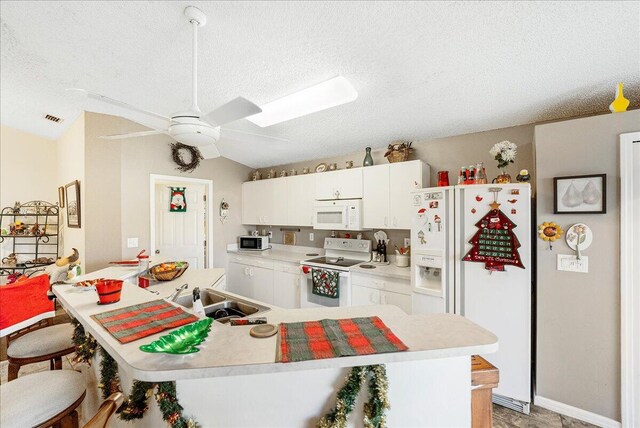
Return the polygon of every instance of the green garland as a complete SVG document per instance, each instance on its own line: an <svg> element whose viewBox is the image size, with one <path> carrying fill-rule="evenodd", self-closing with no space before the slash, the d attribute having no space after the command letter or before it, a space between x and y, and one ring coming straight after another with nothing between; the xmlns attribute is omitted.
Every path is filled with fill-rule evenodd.
<svg viewBox="0 0 640 428"><path fill-rule="evenodd" d="M154 383L146 382L135 380L133 383L131 391L129 395L122 405L117 411L120 415L120 419L127 421L137 419L141 419L146 411L148 410L148 399L153 393Z"/></svg>
<svg viewBox="0 0 640 428"><path fill-rule="evenodd" d="M370 373L369 387L370 398L364 407L364 426L367 428L382 428L386 427L386 411L390 406L387 396L388 382L385 365L373 365L371 366L362 366L353 368L347 377L345 383L336 395L336 405L331 411L320 419L317 424L317 428L343 428L346 426L348 417L353 410L363 382Z"/></svg>
<svg viewBox="0 0 640 428"><path fill-rule="evenodd" d="M100 368L100 378L101 382L98 386L102 389L102 393L103 399L107 399L112 394L120 391L120 380L118 374L118 367L116 362L105 349L101 347L100 350L101 357Z"/></svg>
<svg viewBox="0 0 640 428"><path fill-rule="evenodd" d="M71 322L74 327L74 332L72 337L72 341L75 347L75 356L73 359L74 363L85 363L90 366L97 349L98 345L97 341L91 335L86 333L82 325L75 318L71 318Z"/></svg>

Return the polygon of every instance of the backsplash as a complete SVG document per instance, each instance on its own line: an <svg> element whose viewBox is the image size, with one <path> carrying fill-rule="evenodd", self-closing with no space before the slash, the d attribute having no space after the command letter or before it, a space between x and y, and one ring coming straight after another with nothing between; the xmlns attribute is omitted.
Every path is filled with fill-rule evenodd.
<svg viewBox="0 0 640 428"><path fill-rule="evenodd" d="M404 244L404 238L410 238L410 230L402 230L396 229L392 230L376 229L358 232L336 231L338 237L345 237L345 233L349 233L354 240L359 232L363 234L362 239L368 239L374 242L373 247L374 249L377 243L374 240L374 233L380 230L385 230L390 243L387 246L389 254L393 254L394 244L401 248ZM331 236L331 231L327 230L316 230L310 227L301 227L299 232L295 232L296 238L296 246L302 246L322 248L324 244L324 238ZM270 242L278 244L283 244L283 233L278 226L268 227L270 226L258 226L255 228L247 228L248 234L257 229L260 234L266 234L270 231L274 234ZM309 233L314 233L314 241L309 241ZM285 229L292 229L290 226Z"/></svg>

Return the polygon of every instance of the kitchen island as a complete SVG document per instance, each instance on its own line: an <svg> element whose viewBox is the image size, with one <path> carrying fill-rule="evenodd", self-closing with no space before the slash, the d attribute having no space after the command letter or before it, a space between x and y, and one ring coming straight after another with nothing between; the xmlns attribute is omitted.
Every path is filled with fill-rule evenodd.
<svg viewBox="0 0 640 428"><path fill-rule="evenodd" d="M391 408L387 414L388 426L454 427L469 426L471 404L470 355L491 353L497 350L497 337L460 316L446 314L410 316L392 305L284 310L276 307L262 314L271 323L377 316L408 346L409 351L288 363L276 363L277 336L258 340L249 335L249 326L231 326L214 322L208 338L200 347L200 352L183 356L143 353L138 347L154 340L168 331L122 345L90 316L98 313L166 297L179 285L190 283L189 293L196 286L204 288L216 283L225 274L223 269L198 270L193 269L177 280L152 287L159 295L125 282L120 302L104 307L96 304L97 296L94 291L82 291L69 285L54 286L54 292L61 303L117 362L124 391L128 392L133 379L152 382L175 381L178 397L186 415L194 417L202 427L298 427L311 426L335 404L335 392L341 387L350 367L385 363L390 384L388 392ZM136 421L135 426L164 426L154 402L143 419ZM367 388L363 388L359 404L349 419L353 426L361 426L362 408ZM88 415L99 400L95 399L83 408ZM125 422L115 419L112 426L128 426Z"/></svg>

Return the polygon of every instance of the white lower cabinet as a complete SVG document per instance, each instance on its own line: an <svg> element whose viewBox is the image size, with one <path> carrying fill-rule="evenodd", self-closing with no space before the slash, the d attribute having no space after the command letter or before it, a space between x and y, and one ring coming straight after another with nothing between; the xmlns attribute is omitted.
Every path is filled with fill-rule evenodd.
<svg viewBox="0 0 640 428"><path fill-rule="evenodd" d="M287 309L300 308L299 286L300 282L300 269L298 265L290 263L280 263L262 260L256 257L232 256L228 267L226 286L228 291L268 304L272 304Z"/></svg>
<svg viewBox="0 0 640 428"><path fill-rule="evenodd" d="M351 304L354 306L380 304L388 304L397 306L408 314L412 314L412 301L410 280L401 280L401 279L354 273L352 275L351 298Z"/></svg>
<svg viewBox="0 0 640 428"><path fill-rule="evenodd" d="M274 271L274 304L282 308L289 309L300 308L300 266L290 266L282 265L276 267Z"/></svg>

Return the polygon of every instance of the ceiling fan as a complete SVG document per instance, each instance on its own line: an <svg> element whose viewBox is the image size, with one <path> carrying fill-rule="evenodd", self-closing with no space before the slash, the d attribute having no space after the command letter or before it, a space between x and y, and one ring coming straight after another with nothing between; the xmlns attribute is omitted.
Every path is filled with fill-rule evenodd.
<svg viewBox="0 0 640 428"><path fill-rule="evenodd" d="M102 139L121 139L160 134L165 134L186 145L197 147L205 159L221 156L215 143L221 139L245 142L256 142L289 141L285 139L271 137L235 130L219 128L224 124L260 113L262 109L257 105L242 97L238 97L206 114L202 114L197 104L197 27L206 25L206 15L199 9L190 5L184 9L184 14L192 25L193 33L192 105L189 110L176 113L169 118L102 95L81 89L69 89L84 96L85 102L84 110L115 115L137 122L153 130L122 134L103 136Z"/></svg>

